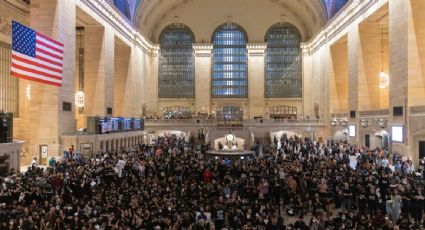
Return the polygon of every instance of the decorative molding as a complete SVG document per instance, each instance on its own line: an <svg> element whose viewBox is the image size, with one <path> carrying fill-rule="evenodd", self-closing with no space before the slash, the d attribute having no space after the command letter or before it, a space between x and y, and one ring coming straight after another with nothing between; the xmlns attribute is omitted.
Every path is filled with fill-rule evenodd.
<svg viewBox="0 0 425 230"><path fill-rule="evenodd" d="M194 43L193 48L195 51L195 56L198 57L211 57L213 46L212 44L195 44Z"/></svg>
<svg viewBox="0 0 425 230"><path fill-rule="evenodd" d="M0 33L5 35L7 36L11 36L12 32L12 27L11 29L12 24L12 20L10 18L6 19L5 17L1 17L0 15Z"/></svg>
<svg viewBox="0 0 425 230"><path fill-rule="evenodd" d="M389 109L383 109L379 110L373 110L363 111L359 111L359 117L388 117L389 115Z"/></svg>
<svg viewBox="0 0 425 230"><path fill-rule="evenodd" d="M155 46L154 44L150 50L150 53L151 57L158 57L159 52L160 48L159 44L155 44Z"/></svg>
<svg viewBox="0 0 425 230"><path fill-rule="evenodd" d="M352 0L331 20L330 20L320 33L319 33L308 42L304 44L302 44L303 52L311 53L314 52L336 36L349 25L359 18L357 17L363 14L374 6L379 6L384 4L390 0Z"/></svg>
<svg viewBox="0 0 425 230"><path fill-rule="evenodd" d="M5 0L5 2L6 2L22 11L26 13L30 12L29 11L29 3L28 5L25 1L21 0Z"/></svg>
<svg viewBox="0 0 425 230"><path fill-rule="evenodd" d="M425 106L414 106L410 107L410 112L412 115L425 114Z"/></svg>
<svg viewBox="0 0 425 230"><path fill-rule="evenodd" d="M95 13L103 19L125 37L141 48L145 53L149 54L152 52L153 44L146 39L142 34L135 29L121 13L117 12L116 8L112 6L107 0L81 0L79 1L89 8Z"/></svg>
<svg viewBox="0 0 425 230"><path fill-rule="evenodd" d="M333 113L332 115L331 113L331 118L347 118L349 117L349 113Z"/></svg>
<svg viewBox="0 0 425 230"><path fill-rule="evenodd" d="M257 44L247 44L248 55L251 56L264 56L265 51L267 47L267 44L265 43L259 43Z"/></svg>

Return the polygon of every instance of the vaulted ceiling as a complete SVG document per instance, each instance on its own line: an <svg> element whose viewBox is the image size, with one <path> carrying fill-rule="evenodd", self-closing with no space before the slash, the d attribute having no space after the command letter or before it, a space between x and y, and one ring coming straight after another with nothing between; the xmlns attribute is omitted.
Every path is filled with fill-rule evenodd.
<svg viewBox="0 0 425 230"><path fill-rule="evenodd" d="M157 42L159 35L164 28L171 23L176 22L180 22L187 25L194 33L196 42L201 43L210 43L212 34L219 25L230 20L240 25L247 31L249 42L264 42L264 36L270 26L282 20L293 24L299 29L304 41L308 40L322 29L327 21L326 11L321 0L144 0L139 8L138 12L135 16L135 23L142 33L153 42Z"/></svg>

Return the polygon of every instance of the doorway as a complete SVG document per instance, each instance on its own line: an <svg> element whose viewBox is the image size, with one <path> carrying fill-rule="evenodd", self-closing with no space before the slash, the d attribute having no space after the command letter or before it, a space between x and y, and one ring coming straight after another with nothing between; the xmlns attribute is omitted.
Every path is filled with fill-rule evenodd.
<svg viewBox="0 0 425 230"><path fill-rule="evenodd" d="M48 153L48 145L40 145L39 148L39 155L38 162L39 160L38 164L41 165L47 165Z"/></svg>
<svg viewBox="0 0 425 230"><path fill-rule="evenodd" d="M419 159L423 159L425 156L425 141L419 141Z"/></svg>
<svg viewBox="0 0 425 230"><path fill-rule="evenodd" d="M370 146L370 136L371 135L367 134L365 136L365 146L369 148Z"/></svg>

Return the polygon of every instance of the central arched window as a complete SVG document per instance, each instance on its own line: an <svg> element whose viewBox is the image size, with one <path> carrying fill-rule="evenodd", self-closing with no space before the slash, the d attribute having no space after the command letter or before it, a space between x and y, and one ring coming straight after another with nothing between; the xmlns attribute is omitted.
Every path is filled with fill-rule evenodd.
<svg viewBox="0 0 425 230"><path fill-rule="evenodd" d="M281 22L274 25L267 32L265 39L267 46L265 57L265 98L302 98L302 60L300 44L301 40L301 36L296 27L288 23Z"/></svg>
<svg viewBox="0 0 425 230"><path fill-rule="evenodd" d="M248 96L247 61L247 50L246 46L247 40L247 36L244 30L239 25L229 22L218 27L214 33L212 40L213 43L212 70L211 89L212 97L231 97L242 98Z"/></svg>
<svg viewBox="0 0 425 230"><path fill-rule="evenodd" d="M158 94L159 98L190 98L194 97L194 91L195 83L194 52L193 48L194 36L190 29L186 26L180 23L175 23L168 26L162 31L160 38L159 65Z"/></svg>

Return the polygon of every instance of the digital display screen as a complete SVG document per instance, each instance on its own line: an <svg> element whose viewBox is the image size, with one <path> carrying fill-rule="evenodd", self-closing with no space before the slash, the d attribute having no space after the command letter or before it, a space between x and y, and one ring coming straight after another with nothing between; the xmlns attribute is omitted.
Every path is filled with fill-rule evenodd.
<svg viewBox="0 0 425 230"><path fill-rule="evenodd" d="M132 120L131 118L126 118L124 119L123 120L123 130L128 131L126 130L131 130L131 126Z"/></svg>
<svg viewBox="0 0 425 230"><path fill-rule="evenodd" d="M111 131L119 131L119 119L117 118L110 118L111 127Z"/></svg>
<svg viewBox="0 0 425 230"><path fill-rule="evenodd" d="M391 134L392 136L392 141L397 142L403 142L403 126L392 126Z"/></svg>
<svg viewBox="0 0 425 230"><path fill-rule="evenodd" d="M100 134L104 134L112 132L120 132L136 130L143 130L143 119L137 118L132 118L112 117L113 118L105 117L98 117L98 121L97 119L99 129L98 133Z"/></svg>
<svg viewBox="0 0 425 230"><path fill-rule="evenodd" d="M100 133L102 134L107 133L111 130L111 124L108 120L107 118L103 117L104 118L99 118Z"/></svg>
<svg viewBox="0 0 425 230"><path fill-rule="evenodd" d="M356 135L356 126L354 125L349 125L349 136L351 137L355 137Z"/></svg>
<svg viewBox="0 0 425 230"><path fill-rule="evenodd" d="M136 130L140 130L142 127L141 119L135 118L133 121L133 129Z"/></svg>

